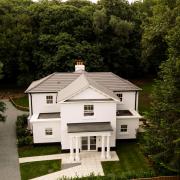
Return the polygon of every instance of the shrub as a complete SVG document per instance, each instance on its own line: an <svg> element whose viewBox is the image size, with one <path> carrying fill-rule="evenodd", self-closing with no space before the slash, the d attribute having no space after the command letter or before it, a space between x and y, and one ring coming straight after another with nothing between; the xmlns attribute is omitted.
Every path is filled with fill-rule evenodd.
<svg viewBox="0 0 180 180"><path fill-rule="evenodd" d="M22 137L18 138L18 146L21 147L19 146L32 145L33 143L33 137L29 135L25 137Z"/></svg>
<svg viewBox="0 0 180 180"><path fill-rule="evenodd" d="M16 128L17 142L18 146L31 145L33 144L33 140L32 136L30 132L27 128L27 115L22 115L17 117Z"/></svg>
<svg viewBox="0 0 180 180"><path fill-rule="evenodd" d="M28 115L25 114L17 117L16 126L21 127L27 127L27 119Z"/></svg>

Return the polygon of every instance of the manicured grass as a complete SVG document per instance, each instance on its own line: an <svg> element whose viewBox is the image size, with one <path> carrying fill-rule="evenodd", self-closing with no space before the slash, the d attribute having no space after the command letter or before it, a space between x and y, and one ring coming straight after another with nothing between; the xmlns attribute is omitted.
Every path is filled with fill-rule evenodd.
<svg viewBox="0 0 180 180"><path fill-rule="evenodd" d="M29 146L19 147L18 149L19 157L23 157L38 156L44 155L57 154L61 153L61 149L60 145L40 145L36 146Z"/></svg>
<svg viewBox="0 0 180 180"><path fill-rule="evenodd" d="M32 162L24 163L20 164L21 178L22 180L26 180L37 177L47 174L57 171L59 171L61 168L61 160L47 160L49 161L44 161Z"/></svg>
<svg viewBox="0 0 180 180"><path fill-rule="evenodd" d="M18 105L24 107L29 107L28 98L28 96L26 95L18 98L13 98L13 101Z"/></svg>
<svg viewBox="0 0 180 180"><path fill-rule="evenodd" d="M113 176L120 177L124 176L128 174L134 174L137 176L141 174L150 173L148 172L153 172L153 170L148 161L141 152L139 148L139 145L135 142L119 142L117 145L117 154L120 160L121 161L113 162L102 162L104 172L106 176Z"/></svg>

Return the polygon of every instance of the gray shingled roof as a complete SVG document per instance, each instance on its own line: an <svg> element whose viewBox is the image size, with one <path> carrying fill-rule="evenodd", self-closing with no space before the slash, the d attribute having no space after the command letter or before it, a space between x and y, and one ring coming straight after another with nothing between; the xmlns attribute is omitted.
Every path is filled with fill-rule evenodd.
<svg viewBox="0 0 180 180"><path fill-rule="evenodd" d="M90 87L90 88L94 88L98 91L102 92L104 95L109 97L116 101L119 101L119 99L112 91L105 87L97 83L89 77L86 76L88 75L83 73L76 79L71 83L63 89L60 91L58 93L57 101L64 101L74 96L84 90Z"/></svg>
<svg viewBox="0 0 180 180"><path fill-rule="evenodd" d="M85 132L96 132L109 131L113 131L112 126L111 128L111 123L109 122L92 122L88 123L69 123L67 124L68 128L68 133L72 133Z"/></svg>
<svg viewBox="0 0 180 180"><path fill-rule="evenodd" d="M63 89L70 84L76 79L83 73L85 73L87 77L88 77L97 83L112 91L130 91L141 90L141 89L130 82L110 72L84 72L80 73L75 72L71 73L54 73L41 79L37 81L32 82L31 84L25 92L27 93L40 92L57 92Z"/></svg>

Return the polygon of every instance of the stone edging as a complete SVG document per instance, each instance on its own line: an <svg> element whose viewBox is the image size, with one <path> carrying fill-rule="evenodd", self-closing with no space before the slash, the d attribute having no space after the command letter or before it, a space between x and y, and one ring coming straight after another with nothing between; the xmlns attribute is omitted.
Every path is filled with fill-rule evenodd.
<svg viewBox="0 0 180 180"><path fill-rule="evenodd" d="M29 111L29 108L27 107L22 106L18 105L14 102L13 98L9 96L9 99L12 104L19 110L24 111Z"/></svg>

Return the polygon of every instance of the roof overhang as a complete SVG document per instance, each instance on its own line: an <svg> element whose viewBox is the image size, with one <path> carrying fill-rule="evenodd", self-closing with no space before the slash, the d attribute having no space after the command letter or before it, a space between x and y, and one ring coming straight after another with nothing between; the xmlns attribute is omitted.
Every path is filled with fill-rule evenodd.
<svg viewBox="0 0 180 180"><path fill-rule="evenodd" d="M68 131L68 133L72 133L87 132L108 132L113 131L112 127L110 122L92 122L88 123L67 123Z"/></svg>

